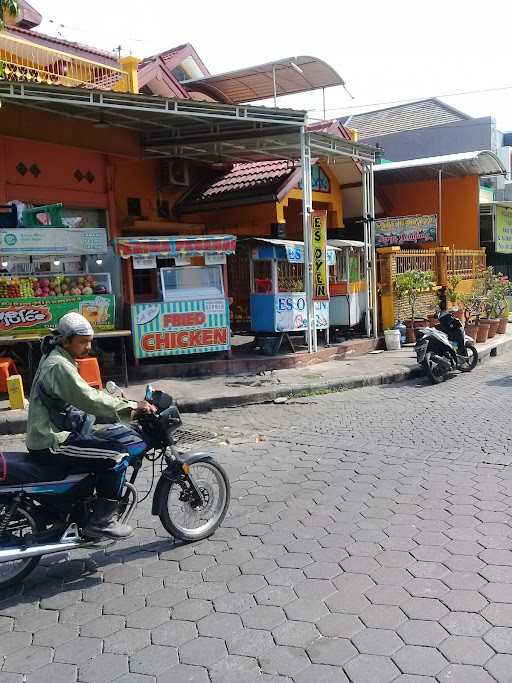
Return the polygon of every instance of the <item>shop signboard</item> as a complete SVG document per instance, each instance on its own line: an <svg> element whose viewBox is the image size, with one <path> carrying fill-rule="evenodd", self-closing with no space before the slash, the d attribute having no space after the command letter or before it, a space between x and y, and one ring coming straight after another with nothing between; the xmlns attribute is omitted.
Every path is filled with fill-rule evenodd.
<svg viewBox="0 0 512 683"><path fill-rule="evenodd" d="M435 242L437 238L437 214L431 214L429 215L413 215L379 219L375 221L375 243L376 247L400 246L404 244L413 243L420 243Z"/></svg>
<svg viewBox="0 0 512 683"><path fill-rule="evenodd" d="M275 296L275 330L281 332L306 330L308 325L306 297L304 293L286 293ZM315 301L314 304L317 329L326 329L329 325L329 301Z"/></svg>
<svg viewBox="0 0 512 683"><path fill-rule="evenodd" d="M132 326L134 350L136 358L148 358L165 356L230 350L229 306L226 298L196 299L182 301L174 301L151 303L140 303L132 306Z"/></svg>
<svg viewBox="0 0 512 683"><path fill-rule="evenodd" d="M132 257L133 267L134 271L135 270L156 269L157 265L157 261L156 256L146 255L138 255Z"/></svg>
<svg viewBox="0 0 512 683"><path fill-rule="evenodd" d="M0 229L0 253L4 255L10 254L45 255L69 255L103 254L107 252L107 234L105 228L80 229L76 228L32 228Z"/></svg>
<svg viewBox="0 0 512 683"><path fill-rule="evenodd" d="M496 205L496 242L495 251L498 253L503 253L508 254L512 253L512 207Z"/></svg>
<svg viewBox="0 0 512 683"><path fill-rule="evenodd" d="M115 329L115 297L109 294L105 295L50 297L46 298L0 299L0 335L40 334L56 327L58 322L62 316L70 312L78 312L88 319L96 331L106 331Z"/></svg>
<svg viewBox="0 0 512 683"><path fill-rule="evenodd" d="M284 245L286 252L287 261L290 263L304 263L304 249L302 243L298 243L296 244L286 244ZM327 248L326 252L327 264L329 266L335 266L335 252L333 248Z"/></svg>
<svg viewBox="0 0 512 683"><path fill-rule="evenodd" d="M314 301L325 301L329 299L328 288L327 247L327 211L323 210L321 211L312 211L311 246L312 244L311 254L313 271L312 275L313 279L313 288L312 297Z"/></svg>

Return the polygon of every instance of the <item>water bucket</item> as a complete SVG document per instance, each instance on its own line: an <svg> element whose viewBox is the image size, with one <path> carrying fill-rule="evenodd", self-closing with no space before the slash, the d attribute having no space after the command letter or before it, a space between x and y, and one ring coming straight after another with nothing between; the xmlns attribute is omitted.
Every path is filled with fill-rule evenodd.
<svg viewBox="0 0 512 683"><path fill-rule="evenodd" d="M399 350L401 348L400 339L400 331L393 329L391 330L385 330L384 334L385 336L386 349L389 351L395 350Z"/></svg>

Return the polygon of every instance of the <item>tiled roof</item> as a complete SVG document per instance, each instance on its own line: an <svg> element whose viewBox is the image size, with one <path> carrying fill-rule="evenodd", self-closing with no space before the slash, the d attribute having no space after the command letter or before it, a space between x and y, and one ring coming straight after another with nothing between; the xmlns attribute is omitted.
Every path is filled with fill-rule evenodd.
<svg viewBox="0 0 512 683"><path fill-rule="evenodd" d="M187 46L187 43L182 45L178 46L157 54L149 56L145 58L141 61L139 66L141 67L148 63L155 61L159 58L166 59L171 57L184 50Z"/></svg>
<svg viewBox="0 0 512 683"><path fill-rule="evenodd" d="M279 160L275 161L265 161L235 164L231 169L223 172L217 172L204 179L182 198L177 207L178 211L182 212L205 208L212 204L229 202L235 204L246 198L259 198L276 196L280 188L298 168L298 163L287 160Z"/></svg>
<svg viewBox="0 0 512 683"><path fill-rule="evenodd" d="M111 52L104 51L97 48L41 33L16 26L11 25L5 28L5 32L33 43L79 56L85 57L95 61L107 62L114 66L119 66L115 55Z"/></svg>
<svg viewBox="0 0 512 683"><path fill-rule="evenodd" d="M468 120L470 117L447 105L436 98L431 98L425 100L413 102L379 110L357 114L340 118L340 122L349 127L358 130L361 140L395 133L451 123L463 120Z"/></svg>

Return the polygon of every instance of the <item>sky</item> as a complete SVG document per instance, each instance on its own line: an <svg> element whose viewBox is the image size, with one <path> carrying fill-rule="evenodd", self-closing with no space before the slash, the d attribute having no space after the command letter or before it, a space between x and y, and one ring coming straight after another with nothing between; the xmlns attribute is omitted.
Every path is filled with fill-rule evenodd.
<svg viewBox="0 0 512 683"><path fill-rule="evenodd" d="M512 3L508 0L493 0L486 3L469 0L367 0L363 3L343 0L324 0L318 3L301 0L259 0L255 2L227 0L151 0L143 3L132 0L30 0L31 4L44 15L40 31L100 47L109 51L121 46L122 53L144 57L187 42L192 44L212 74L298 55L312 55L329 63L344 79L351 96L341 87L326 90L326 118L375 109L403 101L439 95L447 103L472 116L494 116L501 131L512 130L512 71L510 67L510 40L505 27L512 25ZM278 99L278 106L307 110L312 119L323 119L321 91Z"/></svg>

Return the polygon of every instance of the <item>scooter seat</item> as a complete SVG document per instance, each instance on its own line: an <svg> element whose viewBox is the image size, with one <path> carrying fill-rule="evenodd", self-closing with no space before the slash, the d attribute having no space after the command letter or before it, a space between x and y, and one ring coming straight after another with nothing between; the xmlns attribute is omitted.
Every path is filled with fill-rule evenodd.
<svg viewBox="0 0 512 683"><path fill-rule="evenodd" d="M42 465L31 458L28 452L0 452L0 486L5 485L27 484L41 482L60 481L64 480L68 474L62 467L57 467L50 463Z"/></svg>

